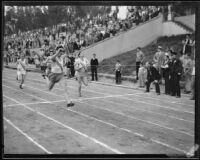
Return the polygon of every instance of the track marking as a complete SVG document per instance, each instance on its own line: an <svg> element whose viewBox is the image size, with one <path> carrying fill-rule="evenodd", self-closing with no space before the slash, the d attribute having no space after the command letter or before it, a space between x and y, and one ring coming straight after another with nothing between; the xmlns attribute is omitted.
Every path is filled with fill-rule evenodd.
<svg viewBox="0 0 200 160"><path fill-rule="evenodd" d="M122 115L128 118L134 119L140 121L145 122L143 123L148 123L159 127L162 128L163 128L174 131L184 134L189 136L194 137L194 135L186 132L176 130L172 128L161 125L153 122L144 120L142 119L136 118L132 116L125 115L124 113L119 112L115 112L109 109L102 108L95 105L92 105L88 103L83 102L79 102L81 103L92 106L93 107L104 110L108 111L113 113ZM28 86L26 86L33 89L38 90L45 93L60 97L64 97L65 96L58 95L52 92L48 92L40 89ZM58 89L60 90L62 89L56 88L54 89Z"/></svg>
<svg viewBox="0 0 200 160"><path fill-rule="evenodd" d="M174 102L166 100L161 100L169 103L177 104L181 104L182 105L194 107L194 105L185 104L183 103L176 102L172 101ZM105 96L105 93L94 91L89 89L85 90L87 89L81 89L89 92L91 92L99 94L104 94ZM137 91L139 93L131 94L137 96L138 97L142 97L142 98L145 96L141 96L137 94L143 94ZM158 100L161 101L160 99L151 97L145 97L145 98ZM42 82L44 82L38 79L31 78L31 80L33 80ZM70 88L74 88L75 87L69 86ZM27 80L29 80L28 78Z"/></svg>
<svg viewBox="0 0 200 160"><path fill-rule="evenodd" d="M40 148L44 151L49 154L51 154L53 153L49 151L44 147L37 142L27 134L25 133L14 124L9 120L8 119L4 117L4 120L8 123L19 132L23 135L34 144Z"/></svg>
<svg viewBox="0 0 200 160"><path fill-rule="evenodd" d="M131 130L119 127L111 123L107 122L104 121L90 116L80 112L69 109L64 108L65 107L61 107L63 108L66 110L68 110L84 117L85 117L96 120L97 121L108 125L116 128L127 132L130 133L134 134L135 135L140 137L144 137L145 136L139 133L133 132ZM183 153L187 152L183 150L182 150L167 144L153 139L150 139L152 142L160 144L168 147L169 148L179 151ZM47 101L49 100L42 99L45 101L47 102L45 103L49 103L53 104L54 103ZM31 94L28 95L31 96ZM21 105L23 105L22 103Z"/></svg>
<svg viewBox="0 0 200 160"><path fill-rule="evenodd" d="M123 96L119 95L121 96L117 95L117 97L120 97L118 98L129 100L134 102L138 102L146 104L153 106L158 106L156 107L165 108L171 110L178 111L179 112L183 112L193 114L195 113L187 111L182 110L178 110L171 107L168 107L154 104L142 101L137 100L133 100L128 98L122 97L125 96L127 95L122 95ZM135 94L126 94L128 95L126 96L133 95L137 95ZM55 86L55 89L62 90L60 88L56 88ZM108 98L113 98L108 95L107 99ZM102 93L100 94L106 95L108 94ZM91 99L93 98L88 98L88 100ZM29 82L31 82L30 79ZM41 81L41 82L45 83L42 81ZM9 79L11 78L6 78ZM41 80L36 80L39 81ZM13 79L12 81L14 81ZM98 97L97 98L98 100Z"/></svg>
<svg viewBox="0 0 200 160"><path fill-rule="evenodd" d="M55 123L56 123L64 127L65 128L66 128L86 138L87 138L95 143L100 145L109 150L117 154L126 154L122 152L107 145L108 144L103 143L98 140L83 133L81 133L81 132L66 125L46 115L38 111L34 110L26 105L25 105L14 99L4 95L3 96L19 104L21 104L21 106L23 106L29 110L30 110L52 121Z"/></svg>

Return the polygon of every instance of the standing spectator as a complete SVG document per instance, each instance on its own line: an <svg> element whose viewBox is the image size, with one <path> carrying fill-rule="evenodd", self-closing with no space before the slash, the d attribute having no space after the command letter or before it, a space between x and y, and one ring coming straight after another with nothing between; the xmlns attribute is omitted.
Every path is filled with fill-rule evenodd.
<svg viewBox="0 0 200 160"><path fill-rule="evenodd" d="M163 51L162 52L162 47L160 46L158 46L157 52L155 54L153 58L154 62L157 66L159 71L159 73L161 76L162 79L163 77L163 72L161 68L161 66L164 62L165 55Z"/></svg>
<svg viewBox="0 0 200 160"><path fill-rule="evenodd" d="M157 95L160 95L160 89L159 85L160 75L157 68L156 64L155 63L153 67L152 64L153 63L147 62L146 63L147 73L145 82L146 86L146 91L144 92L149 92L150 90L150 86L152 82L154 82Z"/></svg>
<svg viewBox="0 0 200 160"><path fill-rule="evenodd" d="M190 100L195 100L195 60L193 60L193 66L192 73L192 77L191 82L192 80L191 85L191 96Z"/></svg>
<svg viewBox="0 0 200 160"><path fill-rule="evenodd" d="M92 81L94 81L94 76L97 82L98 80L97 72L98 64L98 59L96 58L96 54L93 54L93 57L90 62L91 68L92 77Z"/></svg>
<svg viewBox="0 0 200 160"><path fill-rule="evenodd" d="M143 64L144 63L140 63L139 74L138 72L139 82L139 87L143 88L145 85L145 76L147 71Z"/></svg>
<svg viewBox="0 0 200 160"><path fill-rule="evenodd" d="M183 45L183 52L182 50L183 55L187 54L191 54L192 49L191 45L192 47L192 40L191 40L189 35L186 35L186 39L182 41Z"/></svg>
<svg viewBox="0 0 200 160"><path fill-rule="evenodd" d="M169 95L170 93L170 79L169 78L170 74L169 76L170 68L170 61L169 54L167 53L165 53L165 59L164 64L160 67L162 67L164 72L165 86L165 94Z"/></svg>
<svg viewBox="0 0 200 160"><path fill-rule="evenodd" d="M185 54L184 56L183 67L185 80L184 93L188 94L189 93L191 92L191 84L192 72L192 68L193 66L192 61L190 57L190 56L187 55L189 54Z"/></svg>
<svg viewBox="0 0 200 160"><path fill-rule="evenodd" d="M138 72L140 67L140 63L143 61L144 57L144 53L142 52L140 47L137 48L136 59L136 78L138 81Z"/></svg>
<svg viewBox="0 0 200 160"><path fill-rule="evenodd" d="M117 60L117 62L115 66L115 71L116 77L115 78L116 80L116 84L121 84L121 77L122 67L119 60Z"/></svg>
<svg viewBox="0 0 200 160"><path fill-rule="evenodd" d="M178 98L182 97L181 96L180 87L180 81L181 75L183 70L181 61L177 58L177 54L176 52L172 52L172 66L170 75L171 81L172 85L171 83L172 94L170 95L175 96Z"/></svg>

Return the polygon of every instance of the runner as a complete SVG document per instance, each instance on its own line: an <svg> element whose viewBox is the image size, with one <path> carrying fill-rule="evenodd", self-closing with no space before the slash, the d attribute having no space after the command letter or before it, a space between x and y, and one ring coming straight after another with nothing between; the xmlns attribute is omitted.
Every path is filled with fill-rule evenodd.
<svg viewBox="0 0 200 160"><path fill-rule="evenodd" d="M58 84L62 87L60 88L64 88L65 95L67 103L67 107L74 106L74 104L71 99L68 93L67 87L67 83L65 79L64 78L63 65L64 67L64 57L67 56L62 54L65 53L63 48L64 47L60 46L56 49L57 51L54 55L49 57L49 58L51 61L51 71L48 75L48 79L47 77L48 81L49 79L48 86L49 91L51 91L56 83L60 83Z"/></svg>
<svg viewBox="0 0 200 160"><path fill-rule="evenodd" d="M81 91L82 83L86 86L88 86L88 76L87 71L89 66L89 62L80 51L78 58L75 60L75 64L76 76L78 81L79 87L78 86L79 97L83 96L81 95Z"/></svg>
<svg viewBox="0 0 200 160"><path fill-rule="evenodd" d="M27 58L26 60L25 55L26 54L22 53L19 60L17 60L17 80L21 81L20 82L20 86L19 84L20 89L23 89L22 84L23 86L26 76L26 70L28 63L27 62Z"/></svg>

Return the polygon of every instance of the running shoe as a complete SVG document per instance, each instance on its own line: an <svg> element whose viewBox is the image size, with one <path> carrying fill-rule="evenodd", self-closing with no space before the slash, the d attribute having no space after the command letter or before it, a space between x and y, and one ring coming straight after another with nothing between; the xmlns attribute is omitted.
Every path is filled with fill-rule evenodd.
<svg viewBox="0 0 200 160"><path fill-rule="evenodd" d="M70 103L69 104L68 102L67 107L71 107L75 105L74 104L73 102Z"/></svg>
<svg viewBox="0 0 200 160"><path fill-rule="evenodd" d="M23 89L22 85L18 86L21 88L19 89Z"/></svg>

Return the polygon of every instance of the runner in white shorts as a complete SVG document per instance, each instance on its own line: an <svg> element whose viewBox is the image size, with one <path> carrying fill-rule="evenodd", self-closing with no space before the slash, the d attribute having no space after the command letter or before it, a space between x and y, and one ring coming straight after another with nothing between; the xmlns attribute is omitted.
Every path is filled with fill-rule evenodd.
<svg viewBox="0 0 200 160"><path fill-rule="evenodd" d="M64 58L66 55L64 51L63 47L57 47L57 49L56 53L52 56L48 57L51 59L51 72L52 73L48 74L48 81L49 79L48 87L49 91L51 91L56 83L59 83L60 87L64 89L66 101L67 101L67 107L75 106L71 99L68 93L67 84L67 82L64 77L63 67L64 65Z"/></svg>
<svg viewBox="0 0 200 160"><path fill-rule="evenodd" d="M23 89L22 84L23 86L26 76L26 70L28 63L27 64L27 59L26 59L24 54L22 53L19 60L17 62L17 80L21 81L20 82L20 86L19 84L20 89Z"/></svg>
<svg viewBox="0 0 200 160"><path fill-rule="evenodd" d="M75 62L74 66L75 64L76 75L78 82L79 85L78 88L79 95L81 98L82 94L81 96L81 91L82 83L86 86L88 86L88 73L87 73L89 65L89 62L84 56L80 51L79 56L75 61Z"/></svg>

